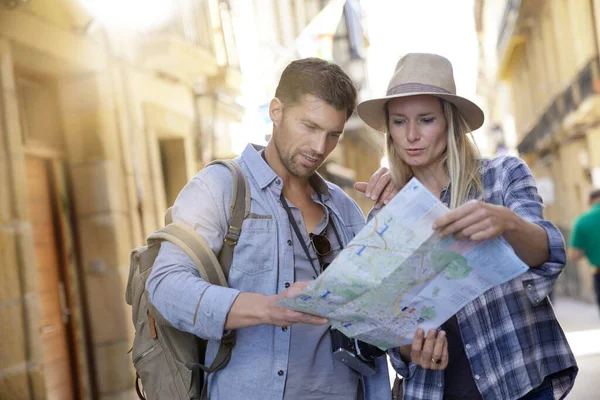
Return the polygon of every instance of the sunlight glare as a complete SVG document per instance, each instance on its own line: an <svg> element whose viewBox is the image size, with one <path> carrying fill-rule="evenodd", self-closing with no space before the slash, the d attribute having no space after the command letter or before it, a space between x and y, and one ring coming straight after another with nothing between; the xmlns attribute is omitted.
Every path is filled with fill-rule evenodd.
<svg viewBox="0 0 600 400"><path fill-rule="evenodd" d="M111 28L135 30L147 30L159 26L167 21L172 14L173 10L172 2L169 0L80 0L84 7L103 24Z"/></svg>

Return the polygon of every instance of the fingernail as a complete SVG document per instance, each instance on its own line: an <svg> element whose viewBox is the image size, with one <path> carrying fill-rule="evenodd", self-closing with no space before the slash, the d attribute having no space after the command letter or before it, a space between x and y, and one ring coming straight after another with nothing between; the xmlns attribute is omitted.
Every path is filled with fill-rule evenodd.
<svg viewBox="0 0 600 400"><path fill-rule="evenodd" d="M434 230L438 228L437 226L438 225L434 223L432 226L432 230L433 228Z"/></svg>
<svg viewBox="0 0 600 400"><path fill-rule="evenodd" d="M388 204L389 200L385 199L387 200L384 200L384 204Z"/></svg>
<svg viewBox="0 0 600 400"><path fill-rule="evenodd" d="M376 203L374 207L375 209L379 209L381 206L381 204L377 203Z"/></svg>
<svg viewBox="0 0 600 400"><path fill-rule="evenodd" d="M442 338L444 338L446 335L445 331L440 331L439 333L439 337Z"/></svg>
<svg viewBox="0 0 600 400"><path fill-rule="evenodd" d="M372 197L371 195L371 200L376 200L377 198L374 194Z"/></svg>
<svg viewBox="0 0 600 400"><path fill-rule="evenodd" d="M367 197L371 197L371 193L370 192L366 192L365 195Z"/></svg>

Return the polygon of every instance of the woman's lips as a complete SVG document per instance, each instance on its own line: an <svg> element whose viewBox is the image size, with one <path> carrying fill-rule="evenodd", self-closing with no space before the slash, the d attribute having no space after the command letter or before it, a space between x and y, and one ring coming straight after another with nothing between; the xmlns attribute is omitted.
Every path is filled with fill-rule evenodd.
<svg viewBox="0 0 600 400"><path fill-rule="evenodd" d="M424 152L425 149L421 148L419 149L405 149L405 152L409 155L414 156L419 155Z"/></svg>

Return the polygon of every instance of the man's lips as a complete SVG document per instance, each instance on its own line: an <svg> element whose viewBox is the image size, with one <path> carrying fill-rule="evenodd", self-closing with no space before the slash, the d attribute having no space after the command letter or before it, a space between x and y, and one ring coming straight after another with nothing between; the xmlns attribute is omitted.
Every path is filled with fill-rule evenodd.
<svg viewBox="0 0 600 400"><path fill-rule="evenodd" d="M319 164L320 160L319 158L312 157L302 154L301 155L302 159L304 164L308 166L314 166Z"/></svg>

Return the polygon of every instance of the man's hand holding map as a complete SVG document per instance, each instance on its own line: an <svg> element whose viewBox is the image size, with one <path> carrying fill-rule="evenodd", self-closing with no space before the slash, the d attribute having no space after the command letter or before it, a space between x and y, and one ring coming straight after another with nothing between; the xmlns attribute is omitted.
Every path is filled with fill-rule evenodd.
<svg viewBox="0 0 600 400"><path fill-rule="evenodd" d="M521 261L502 238L484 241L456 240L450 236L442 239L432 229L433 222L448 211L447 207L414 178L366 226L337 257L322 275L296 296L283 300L280 304L291 309L322 316L329 319L333 327L352 337L385 349L410 344L418 326L426 330L438 327L468 303L491 288L506 282L527 271L529 267Z"/></svg>

